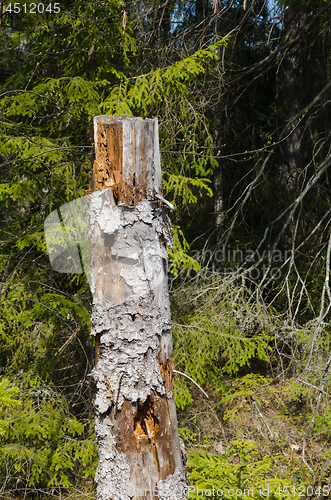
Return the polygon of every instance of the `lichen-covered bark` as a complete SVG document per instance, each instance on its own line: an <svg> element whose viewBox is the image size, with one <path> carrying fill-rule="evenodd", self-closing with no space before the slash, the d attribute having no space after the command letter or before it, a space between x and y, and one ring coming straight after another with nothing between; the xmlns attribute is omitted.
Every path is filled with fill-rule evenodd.
<svg viewBox="0 0 331 500"><path fill-rule="evenodd" d="M90 218L92 253L92 272L91 287L93 295L92 333L96 336L97 352L97 362L93 374L97 389L95 400L97 438L99 461L96 477L98 500L125 500L143 498L171 500L186 500L186 476L181 457L173 390L173 377L171 360L172 344L167 277L167 260L166 243L171 244L170 223L159 201L151 201L153 190L150 183L140 190L140 200L129 197L127 188L117 188L117 197L113 193L114 187L94 192L90 199ZM109 136L104 144L104 155L109 159L116 146L109 146L110 139L122 137L122 147L126 140L122 130L135 128L120 121L115 127L121 132ZM107 166L109 175L116 170L118 179L125 177L116 158L115 163L110 162ZM131 133L129 144L135 143L135 152L143 150L136 140ZM121 154L122 165L127 154L125 147ZM104 138L111 132L102 127ZM139 121L139 130L146 130ZM119 201L122 195L126 203ZM127 200L133 203L128 207Z"/></svg>

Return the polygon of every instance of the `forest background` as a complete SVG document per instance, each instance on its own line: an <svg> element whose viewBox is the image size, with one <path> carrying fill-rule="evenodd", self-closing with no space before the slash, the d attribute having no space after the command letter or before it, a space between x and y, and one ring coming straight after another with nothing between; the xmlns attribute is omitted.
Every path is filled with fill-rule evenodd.
<svg viewBox="0 0 331 500"><path fill-rule="evenodd" d="M175 207L171 212L175 250L169 249L169 280L173 325L175 369L191 377L209 395L208 399L188 378L175 374L176 399L180 431L189 456L188 471L191 488L189 498L211 496L212 488L222 490L224 498L244 498L244 490L252 488L249 498L261 498L261 491L271 499L326 498L331 495L330 390L331 293L329 284L331 244L330 164L331 132L330 88L331 2L294 0L275 4L261 0L163 0L98 0L32 4L1 2L0 55L0 233L1 309L0 324L0 499L96 498L93 477L97 460L93 420L93 384L89 376L94 365L94 347L90 335L91 295L85 274L59 274L51 269L44 237L44 220L51 211L83 195L89 184L94 156L93 117L99 114L159 117L164 195Z"/></svg>

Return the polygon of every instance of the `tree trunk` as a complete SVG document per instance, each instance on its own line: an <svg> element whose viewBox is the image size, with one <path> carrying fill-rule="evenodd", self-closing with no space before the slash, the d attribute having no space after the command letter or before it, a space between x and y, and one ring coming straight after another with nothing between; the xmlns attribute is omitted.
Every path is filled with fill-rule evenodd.
<svg viewBox="0 0 331 500"><path fill-rule="evenodd" d="M278 72L280 81L278 95L279 102L278 125L280 131L303 107L309 92L308 88L310 83L309 79L305 73L308 64L307 51L304 43L301 42L292 47L284 56ZM297 195L300 190L303 180L300 176L305 166L305 154L306 150L305 131L306 120L300 117L293 123L294 128L288 130L287 137L279 144L279 161L281 177L283 184L290 195ZM294 38L302 28L307 16L303 9L298 11L288 7L285 12L284 17L284 30L285 34L292 30Z"/></svg>
<svg viewBox="0 0 331 500"><path fill-rule="evenodd" d="M96 338L96 365L93 374L97 389L95 401L95 422L99 460L96 476L98 500L123 500L143 498L170 500L186 499L187 479L181 456L173 388L171 321L167 279L167 260L166 243L171 244L170 223L163 204L155 195L162 195L162 185L159 153L157 120L122 117L98 116L94 121L96 155L91 182L90 213L92 256L92 286L93 300L92 333Z"/></svg>
<svg viewBox="0 0 331 500"><path fill-rule="evenodd" d="M214 171L213 183L214 191L214 209L215 215L216 237L216 242L219 243L222 239L224 228L224 206L223 183L223 179L221 162L218 159L219 168ZM214 112L213 120L214 128L213 132L214 142L214 146L215 154L218 155L219 139L219 130L217 127L219 125L219 121L217 112L218 111Z"/></svg>
<svg viewBox="0 0 331 500"><path fill-rule="evenodd" d="M0 28L2 23L3 10L4 0L0 0Z"/></svg>

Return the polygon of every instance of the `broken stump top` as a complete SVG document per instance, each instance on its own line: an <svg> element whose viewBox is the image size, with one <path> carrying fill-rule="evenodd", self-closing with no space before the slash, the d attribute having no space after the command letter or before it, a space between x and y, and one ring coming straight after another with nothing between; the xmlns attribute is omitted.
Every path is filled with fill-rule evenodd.
<svg viewBox="0 0 331 500"><path fill-rule="evenodd" d="M111 188L116 204L120 203L129 206L134 206L142 200L155 200L157 194L162 196L162 179L159 148L158 125L157 118L153 119L136 117L102 115L94 118L94 136L96 156L93 168L90 190L85 193Z"/></svg>

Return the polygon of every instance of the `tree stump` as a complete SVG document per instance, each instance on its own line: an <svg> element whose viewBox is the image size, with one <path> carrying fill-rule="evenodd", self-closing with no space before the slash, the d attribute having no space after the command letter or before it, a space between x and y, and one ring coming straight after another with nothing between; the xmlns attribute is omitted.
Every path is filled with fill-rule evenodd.
<svg viewBox="0 0 331 500"><path fill-rule="evenodd" d="M96 476L98 500L125 500L143 498L170 500L186 500L187 479L181 456L173 388L171 318L168 292L166 243L172 245L170 225L166 206L157 196L162 196L162 182L159 149L157 120L126 117L99 116L94 119L96 157L91 180L89 207L91 235L91 286L93 297L92 333L96 338L96 364L93 374L97 389L94 403L96 415L95 420L99 461Z"/></svg>

